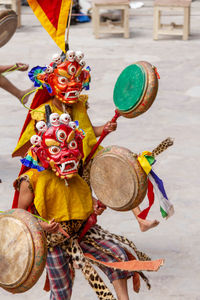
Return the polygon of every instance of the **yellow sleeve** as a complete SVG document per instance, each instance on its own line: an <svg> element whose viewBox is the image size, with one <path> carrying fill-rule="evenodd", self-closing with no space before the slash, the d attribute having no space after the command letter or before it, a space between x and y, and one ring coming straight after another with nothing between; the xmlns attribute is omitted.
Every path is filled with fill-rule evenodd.
<svg viewBox="0 0 200 300"><path fill-rule="evenodd" d="M16 147L13 152L13 157L14 155L14 153L24 146L30 139L32 135L36 134L35 129L35 120L31 119L31 120L27 126L20 139L18 142Z"/></svg>

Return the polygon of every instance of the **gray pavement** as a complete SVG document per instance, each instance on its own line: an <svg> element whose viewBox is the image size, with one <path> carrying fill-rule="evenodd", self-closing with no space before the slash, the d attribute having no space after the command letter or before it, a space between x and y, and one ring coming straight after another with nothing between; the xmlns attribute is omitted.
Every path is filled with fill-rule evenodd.
<svg viewBox="0 0 200 300"><path fill-rule="evenodd" d="M153 259L160 258L165 258L165 264L158 273L149 273L152 285L151 291L147 291L146 287L142 284L141 292L137 294L132 292L131 282L129 283L130 291L130 299L157 300L200 300L200 266L199 253L200 249L199 230L200 190L199 179L200 117L200 26L200 1L193 1L191 12L191 35L188 41L182 41L181 37L164 36L157 41L152 40L153 16L153 1L146 1L141 9L131 10L130 23L131 35L129 39L123 39L120 35L116 36L109 35L97 40L93 37L91 23L72 26L70 32L70 45L72 49L84 51L86 62L92 69L92 77L89 114L93 123L99 125L112 118L114 111L114 105L112 99L113 88L118 75L126 66L139 60L145 60L157 66L161 78L159 82L159 91L156 99L150 110L138 118L132 119L119 118L117 131L111 134L104 140L103 145L117 144L128 148L137 153L146 150L151 150L164 139L169 136L175 139L175 145L158 157L155 169L163 180L169 197L174 205L176 213L172 218L166 221L161 220L158 203L154 205L149 218L158 218L161 222L158 227L142 234L131 212L118 213L108 209L99 219L99 223L111 231L126 235L134 241L139 249L147 252ZM19 159L12 159L11 154L16 143L27 112L16 99L4 91L0 90L0 105L1 109L0 128L0 177L3 181L0 185L0 210L5 210L10 208L13 196L12 182L16 177L20 166ZM22 61L29 63L30 67L48 64L53 53L60 52L54 43L38 22L29 7L22 7L22 25L7 45L1 48L1 64L9 64ZM44 279L44 274L35 286L25 294L17 295L12 295L0 289L0 300L9 299L24 300L49 299L49 295L42 291ZM71 300L97 299L95 295L78 270ZM14 72L7 77L23 89L31 85L26 74L19 72ZM165 16L166 21L181 21L181 17L176 16ZM147 203L145 199L143 206Z"/></svg>

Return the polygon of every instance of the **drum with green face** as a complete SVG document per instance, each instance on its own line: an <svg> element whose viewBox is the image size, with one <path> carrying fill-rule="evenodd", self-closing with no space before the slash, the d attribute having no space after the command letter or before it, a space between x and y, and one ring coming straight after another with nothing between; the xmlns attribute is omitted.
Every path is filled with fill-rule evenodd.
<svg viewBox="0 0 200 300"><path fill-rule="evenodd" d="M119 76L115 85L113 95L113 100L119 114L127 118L134 118L147 111L155 100L158 89L158 79L156 69L153 65L145 61L138 61L137 63L130 65L123 70Z"/></svg>
<svg viewBox="0 0 200 300"><path fill-rule="evenodd" d="M110 122L116 122L119 116L123 116L127 118L133 118L138 116L147 111L150 107L154 101L156 97L158 89L158 80L159 76L155 67L149 63L145 61L138 61L137 63L130 65L124 69L117 79L114 89L113 93L113 97L114 103L116 107L115 114ZM85 166L89 162L98 147L105 137L109 132L104 129L98 141L94 146L85 161Z"/></svg>

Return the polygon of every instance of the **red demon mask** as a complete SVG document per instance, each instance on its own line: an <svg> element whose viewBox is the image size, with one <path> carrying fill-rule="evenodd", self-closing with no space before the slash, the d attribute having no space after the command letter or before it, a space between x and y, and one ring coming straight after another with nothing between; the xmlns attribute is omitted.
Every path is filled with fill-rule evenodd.
<svg viewBox="0 0 200 300"><path fill-rule="evenodd" d="M84 56L81 51L76 51L68 50L66 59L62 62L59 56L53 56L53 62L48 66L47 66L45 71L39 70L43 72L37 74L37 83L39 79L39 81L43 83L44 86L48 87L51 95L56 97L59 100L64 103L73 104L77 102L80 94L83 89L89 89L90 76L89 71L89 67L83 70L85 63L82 59Z"/></svg>
<svg viewBox="0 0 200 300"><path fill-rule="evenodd" d="M83 158L83 147L82 140L84 136L83 132L80 129L76 128L76 122L70 122L69 125L64 124L60 123L49 127L44 131L39 132L39 135L34 135L31 139L32 144L35 144L32 148L32 154L34 151L34 155L36 155L38 161L44 169L51 168L57 175L63 179L67 179L71 177L78 172L79 161ZM62 120L62 116L60 119Z"/></svg>

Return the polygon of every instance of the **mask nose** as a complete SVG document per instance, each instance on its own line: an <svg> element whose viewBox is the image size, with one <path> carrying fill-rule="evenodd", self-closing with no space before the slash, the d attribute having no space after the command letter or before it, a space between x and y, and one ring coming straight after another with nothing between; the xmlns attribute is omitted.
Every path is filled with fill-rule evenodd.
<svg viewBox="0 0 200 300"><path fill-rule="evenodd" d="M68 87L73 88L77 88L77 89L81 88L82 84L78 82L75 81L75 79L71 79L69 83L68 82Z"/></svg>
<svg viewBox="0 0 200 300"><path fill-rule="evenodd" d="M65 160L73 157L73 154L71 152L67 151L62 155L62 160Z"/></svg>

